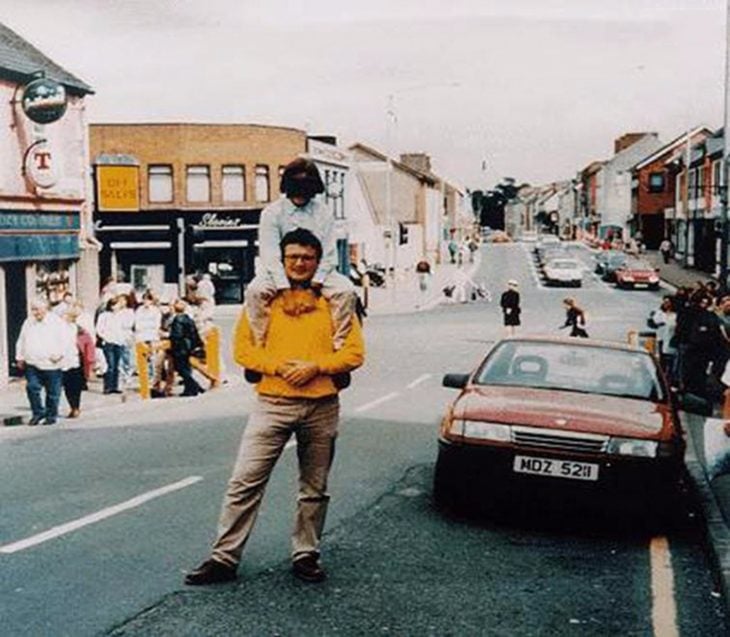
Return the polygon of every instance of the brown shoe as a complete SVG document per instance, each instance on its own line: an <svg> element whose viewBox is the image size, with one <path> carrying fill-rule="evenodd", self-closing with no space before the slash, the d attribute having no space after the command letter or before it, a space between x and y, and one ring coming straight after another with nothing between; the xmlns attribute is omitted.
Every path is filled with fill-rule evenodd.
<svg viewBox="0 0 730 637"><path fill-rule="evenodd" d="M202 563L195 569L187 573L184 580L184 584L194 586L216 584L231 582L237 578L236 567L230 566L211 558Z"/></svg>
<svg viewBox="0 0 730 637"><path fill-rule="evenodd" d="M292 571L295 577L303 581L310 583L320 583L326 579L326 573L319 563L318 557L314 554L309 554L294 560L292 564Z"/></svg>
<svg viewBox="0 0 730 637"><path fill-rule="evenodd" d="M67 418L78 418L80 415L80 409L74 408L72 408L68 414Z"/></svg>

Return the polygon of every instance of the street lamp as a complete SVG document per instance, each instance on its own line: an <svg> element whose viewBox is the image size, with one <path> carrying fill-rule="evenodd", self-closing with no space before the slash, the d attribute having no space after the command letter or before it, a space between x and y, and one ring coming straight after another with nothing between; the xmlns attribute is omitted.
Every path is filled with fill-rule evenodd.
<svg viewBox="0 0 730 637"><path fill-rule="evenodd" d="M438 83L426 83L402 88L388 94L385 114L386 118L386 144L387 164L385 188L386 192L386 223L389 234L389 244L388 269L391 279L391 288L394 292L396 287L397 251L397 243L398 229L395 219L393 204L392 184L394 133L397 129L398 121L395 100L396 95L434 88L450 88L462 86L459 82L440 82Z"/></svg>
<svg viewBox="0 0 730 637"><path fill-rule="evenodd" d="M722 294L727 293L728 271L728 240L730 235L728 225L728 138L730 131L730 97L727 93L730 89L730 42L730 0L728 0L726 10L726 46L725 77L723 141L724 145L721 172L720 196L721 204L721 238L719 287Z"/></svg>

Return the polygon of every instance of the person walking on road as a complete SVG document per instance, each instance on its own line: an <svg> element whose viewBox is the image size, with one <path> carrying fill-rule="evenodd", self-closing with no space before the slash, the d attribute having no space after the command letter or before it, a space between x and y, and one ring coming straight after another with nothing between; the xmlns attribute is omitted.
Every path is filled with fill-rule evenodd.
<svg viewBox="0 0 730 637"><path fill-rule="evenodd" d="M588 338L588 334L586 330L586 319L584 310L580 308L572 298L565 298L563 304L566 310L566 319L564 324L560 329L571 327L570 337Z"/></svg>
<svg viewBox="0 0 730 637"><path fill-rule="evenodd" d="M426 260L422 258L416 265L415 269L418 281L419 299L415 309L420 309L425 303L429 289L431 276L432 276L430 263Z"/></svg>
<svg viewBox="0 0 730 637"><path fill-rule="evenodd" d="M521 313L519 285L516 280L512 279L507 282L507 290L501 295L500 304L503 314L503 322L508 336L514 335L516 327L521 325L520 317Z"/></svg>
<svg viewBox="0 0 730 637"><path fill-rule="evenodd" d="M52 425L57 422L59 402L62 384L62 367L67 341L67 333L62 319L54 313L49 312L49 303L44 298L37 298L30 305L30 315L23 323L16 345L16 363L26 376L26 392L32 412L28 425ZM45 403L41 395L45 390Z"/></svg>
<svg viewBox="0 0 730 637"><path fill-rule="evenodd" d="M234 333L234 356L237 363L247 369L257 370L263 376L257 387L258 398L242 438L239 454L225 495L217 535L210 558L184 577L187 585L207 585L234 580L243 549L250 535L271 471L293 433L296 437L299 468L299 490L295 523L292 539L292 572L298 579L312 583L324 581L326 574L320 563L320 544L329 498L327 490L328 475L332 464L339 417L339 405L337 375L351 372L364 362L364 347L359 323L355 319L342 347L335 350L332 322L327 300L310 286L322 256L322 245L310 231L299 229L285 235L280 243L283 263L293 294L277 296L272 300L269 331L264 345L258 344L253 336L247 313L242 312Z"/></svg>

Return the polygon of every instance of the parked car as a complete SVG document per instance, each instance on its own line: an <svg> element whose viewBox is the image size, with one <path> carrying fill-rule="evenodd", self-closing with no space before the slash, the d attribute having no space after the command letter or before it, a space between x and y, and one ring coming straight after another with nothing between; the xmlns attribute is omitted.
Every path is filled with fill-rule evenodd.
<svg viewBox="0 0 730 637"><path fill-rule="evenodd" d="M583 266L578 260L569 258L554 258L547 262L543 269L546 283L551 284L555 284L568 285L578 287L582 287L583 271Z"/></svg>
<svg viewBox="0 0 730 637"><path fill-rule="evenodd" d="M651 265L644 261L636 259L628 259L624 265L615 271L615 276L616 286L623 289L630 288L635 289L642 288L646 288L655 290L659 288L660 280L658 274L658 270Z"/></svg>
<svg viewBox="0 0 730 637"><path fill-rule="evenodd" d="M602 279L605 281L611 282L615 281L615 277L616 271L624 267L629 257L625 253L617 251L613 251L613 253L609 255L602 269Z"/></svg>
<svg viewBox="0 0 730 637"><path fill-rule="evenodd" d="M539 252L540 250L548 247L549 246L556 246L561 244L560 238L555 235L549 234L541 234L535 246L535 250Z"/></svg>
<svg viewBox="0 0 730 637"><path fill-rule="evenodd" d="M602 250L595 255L594 258L595 263L594 272L599 275L603 275L605 271L606 264L610 257L617 255L623 255L624 253L619 251L613 250Z"/></svg>
<svg viewBox="0 0 730 637"><path fill-rule="evenodd" d="M551 244L540 249L537 253L537 257L538 265L543 266L549 261L560 258L570 258L568 251L561 245L553 245Z"/></svg>
<svg viewBox="0 0 730 637"><path fill-rule="evenodd" d="M441 424L434 482L434 499L439 506L451 507L503 505L522 495L531 504L546 502L573 503L634 505L634 511L657 510L672 501L683 466L685 444L674 400L653 356L645 350L618 343L582 339L533 336L505 338L497 343L473 373L445 375L443 385L461 390L446 412Z"/></svg>

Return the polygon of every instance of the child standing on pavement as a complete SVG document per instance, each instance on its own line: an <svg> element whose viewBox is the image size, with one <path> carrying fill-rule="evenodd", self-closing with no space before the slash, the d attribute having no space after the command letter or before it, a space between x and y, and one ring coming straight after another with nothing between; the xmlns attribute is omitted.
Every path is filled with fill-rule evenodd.
<svg viewBox="0 0 730 637"><path fill-rule="evenodd" d="M283 196L262 210L259 228L260 256L261 268L246 290L246 310L252 334L256 344L260 346L264 344L269 323L270 305L275 296L282 293L284 312L294 315L299 314L298 291L292 289L285 273L280 250L280 241L285 234L298 228L307 229L317 237L323 246L323 254L318 268L311 282L311 288L322 295L329 303L333 321L333 342L335 351L341 348L352 326L352 319L355 309L355 296L354 287L350 280L336 271L337 256L333 214L317 195L323 193L325 188L316 165L310 160L298 158L287 165L282 175L280 189Z"/></svg>

